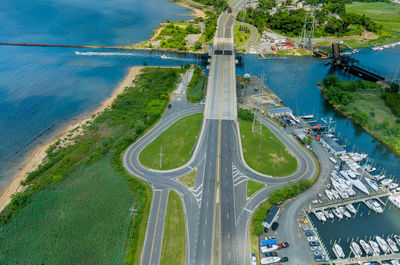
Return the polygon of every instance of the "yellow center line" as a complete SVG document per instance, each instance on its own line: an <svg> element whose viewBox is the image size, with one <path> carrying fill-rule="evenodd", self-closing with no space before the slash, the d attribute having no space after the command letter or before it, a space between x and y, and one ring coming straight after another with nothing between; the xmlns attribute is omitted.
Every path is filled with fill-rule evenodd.
<svg viewBox="0 0 400 265"><path fill-rule="evenodd" d="M151 264L153 251L155 239L157 228L159 214L161 201L163 191L160 192L160 196L159 200L157 213L156 217L156 221L155 224L153 237L151 249L149 261L149 265Z"/></svg>

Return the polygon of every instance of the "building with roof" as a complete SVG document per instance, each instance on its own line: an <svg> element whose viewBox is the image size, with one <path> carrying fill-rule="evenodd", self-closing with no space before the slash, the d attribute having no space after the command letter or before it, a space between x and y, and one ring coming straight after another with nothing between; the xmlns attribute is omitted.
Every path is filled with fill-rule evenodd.
<svg viewBox="0 0 400 265"><path fill-rule="evenodd" d="M346 150L335 141L334 141L332 137L321 137L320 141L323 146L330 152L334 155L337 156L339 156L346 153Z"/></svg>
<svg viewBox="0 0 400 265"><path fill-rule="evenodd" d="M268 212L265 221L263 222L263 226L269 229L272 225L275 221L276 222L279 216L280 208L278 206L274 205L273 205Z"/></svg>
<svg viewBox="0 0 400 265"><path fill-rule="evenodd" d="M271 117L277 117L288 116L292 115L293 112L292 111L289 107L280 107L282 108L277 108L269 109L268 112L268 116Z"/></svg>

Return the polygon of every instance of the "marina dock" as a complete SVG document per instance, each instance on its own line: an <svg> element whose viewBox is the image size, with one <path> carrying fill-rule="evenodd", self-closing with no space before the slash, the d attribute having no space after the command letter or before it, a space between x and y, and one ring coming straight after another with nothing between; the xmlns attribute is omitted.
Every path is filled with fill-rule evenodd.
<svg viewBox="0 0 400 265"><path fill-rule="evenodd" d="M389 254L377 256L368 256L356 258L337 259L330 262L332 263L329 264L343 264L356 263L370 262L375 261L380 262L386 260L400 259L400 254L398 253L391 253L393 254Z"/></svg>

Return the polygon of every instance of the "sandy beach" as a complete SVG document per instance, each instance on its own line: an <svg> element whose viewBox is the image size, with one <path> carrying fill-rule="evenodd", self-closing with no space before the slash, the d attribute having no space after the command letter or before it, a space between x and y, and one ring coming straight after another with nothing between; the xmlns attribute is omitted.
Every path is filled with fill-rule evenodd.
<svg viewBox="0 0 400 265"><path fill-rule="evenodd" d="M31 153L32 155L26 160L13 178L13 180L7 187L1 195L0 200L0 212L6 207L11 200L11 195L17 192L22 192L25 186L19 185L21 181L25 180L29 172L36 170L39 165L46 159L46 151L50 145L54 143L60 138L63 146L67 145L71 143L71 139L82 132L82 125L93 120L96 115L112 105L112 103L116 97L124 91L126 87L130 85L143 68L142 66L136 66L130 68L128 75L124 79L115 89L110 97L105 100L98 108L85 118L79 121L70 124L58 135L53 139L45 144L39 146Z"/></svg>

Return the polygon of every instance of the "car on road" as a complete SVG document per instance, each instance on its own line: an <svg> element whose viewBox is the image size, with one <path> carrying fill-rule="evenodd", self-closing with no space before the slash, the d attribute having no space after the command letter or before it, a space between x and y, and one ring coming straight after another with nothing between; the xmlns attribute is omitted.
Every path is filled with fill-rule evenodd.
<svg viewBox="0 0 400 265"><path fill-rule="evenodd" d="M313 246L309 248L313 251L321 251L322 250L320 246Z"/></svg>
<svg viewBox="0 0 400 265"><path fill-rule="evenodd" d="M309 241L314 241L318 240L317 237L313 236L311 236L306 239Z"/></svg>
<svg viewBox="0 0 400 265"><path fill-rule="evenodd" d="M306 231L305 234L307 236L314 236L315 235L314 232L310 231Z"/></svg>
<svg viewBox="0 0 400 265"><path fill-rule="evenodd" d="M312 227L306 226L308 227L303 227L303 230L306 231L311 231L312 229Z"/></svg>
<svg viewBox="0 0 400 265"><path fill-rule="evenodd" d="M309 242L309 245L312 246L319 246L320 244L320 243L316 241L313 241Z"/></svg>
<svg viewBox="0 0 400 265"><path fill-rule="evenodd" d="M289 261L288 257L282 257L280 260L280 262L288 262Z"/></svg>
<svg viewBox="0 0 400 265"><path fill-rule="evenodd" d="M289 247L289 246L288 242L283 242L285 243L279 243L278 246L279 244L279 249L285 248Z"/></svg>
<svg viewBox="0 0 400 265"><path fill-rule="evenodd" d="M251 258L251 264L253 265L257 265L256 256L253 252Z"/></svg>

